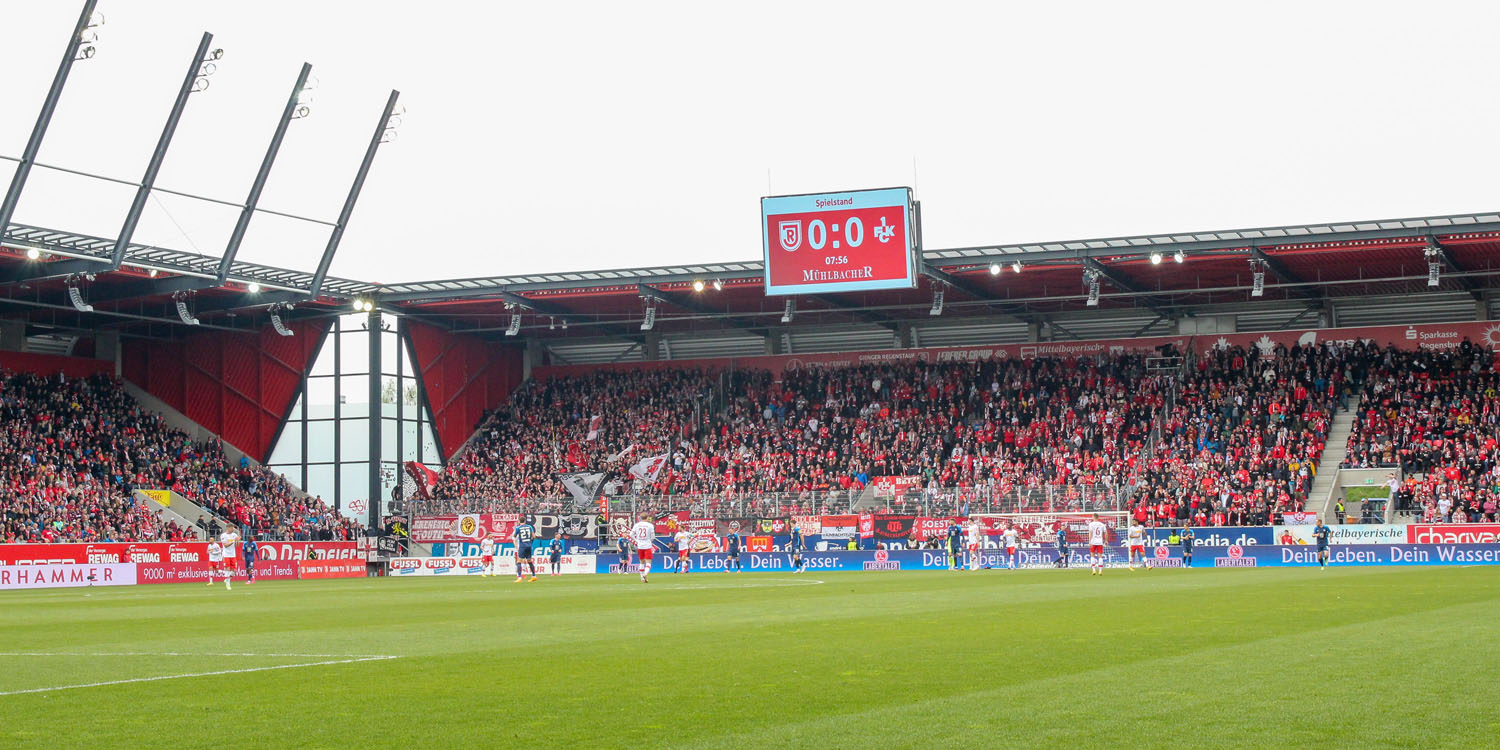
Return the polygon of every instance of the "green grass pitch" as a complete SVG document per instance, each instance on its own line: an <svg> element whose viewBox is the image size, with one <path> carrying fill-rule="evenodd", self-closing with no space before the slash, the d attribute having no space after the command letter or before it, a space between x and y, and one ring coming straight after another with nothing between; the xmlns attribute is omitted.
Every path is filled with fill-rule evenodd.
<svg viewBox="0 0 1500 750"><path fill-rule="evenodd" d="M231 591L194 584L0 593L0 748L620 748L1243 747L1500 747L1500 715L1494 708L1500 653L1500 589L1494 568L1409 568L1110 571L1100 579L1075 571L655 575L647 586L631 575L565 577L518 585L507 579L368 579L238 585Z"/></svg>

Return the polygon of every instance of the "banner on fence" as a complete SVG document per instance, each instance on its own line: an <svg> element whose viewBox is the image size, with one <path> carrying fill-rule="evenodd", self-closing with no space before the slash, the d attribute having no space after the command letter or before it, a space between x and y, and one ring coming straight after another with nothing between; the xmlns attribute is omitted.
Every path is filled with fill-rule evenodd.
<svg viewBox="0 0 1500 750"><path fill-rule="evenodd" d="M504 542L512 542L511 533L520 520L520 514L460 514L456 515L419 516L412 519L410 527L410 540L419 543L475 541L488 537Z"/></svg>
<svg viewBox="0 0 1500 750"><path fill-rule="evenodd" d="M913 521L915 535L920 539L927 539L945 536L950 525L956 523L962 525L967 519L960 517L918 517Z"/></svg>
<svg viewBox="0 0 1500 750"><path fill-rule="evenodd" d="M689 519L690 515L689 511L684 510L660 514L655 515L656 534L659 536L671 536L676 533L679 525Z"/></svg>
<svg viewBox="0 0 1500 750"><path fill-rule="evenodd" d="M870 479L869 486L873 488L873 492L876 497L884 498L905 497L909 491L921 488L922 476L875 476Z"/></svg>
<svg viewBox="0 0 1500 750"><path fill-rule="evenodd" d="M915 530L917 517L912 515L876 514L873 516L874 536L880 539L894 539L905 540L910 538Z"/></svg>
<svg viewBox="0 0 1500 750"><path fill-rule="evenodd" d="M850 539L858 532L859 522L859 515L839 515L837 516L822 516L820 534L826 540Z"/></svg>
<svg viewBox="0 0 1500 750"><path fill-rule="evenodd" d="M804 536L817 535L822 534L822 516L813 515L811 516L793 516L791 519L792 524L798 528Z"/></svg>

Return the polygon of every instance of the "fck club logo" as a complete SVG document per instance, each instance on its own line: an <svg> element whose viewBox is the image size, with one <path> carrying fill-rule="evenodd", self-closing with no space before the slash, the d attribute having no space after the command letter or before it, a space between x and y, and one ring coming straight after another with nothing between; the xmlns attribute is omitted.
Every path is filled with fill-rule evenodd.
<svg viewBox="0 0 1500 750"><path fill-rule="evenodd" d="M783 250L790 252L798 250L802 243L802 224L800 220L780 221L778 227L780 244Z"/></svg>

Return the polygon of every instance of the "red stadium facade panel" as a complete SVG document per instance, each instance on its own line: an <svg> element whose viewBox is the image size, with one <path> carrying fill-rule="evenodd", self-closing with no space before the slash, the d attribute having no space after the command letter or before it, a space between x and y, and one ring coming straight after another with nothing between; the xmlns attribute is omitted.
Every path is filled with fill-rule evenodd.
<svg viewBox="0 0 1500 750"><path fill-rule="evenodd" d="M328 320L289 323L296 335L284 338L268 327L257 333L236 334L217 331L196 333L178 341L127 339L122 344L122 376L247 454L265 463L281 422L299 392L303 378L328 329Z"/></svg>
<svg viewBox="0 0 1500 750"><path fill-rule="evenodd" d="M48 376L60 373L68 377L77 378L98 374L114 375L114 363L110 361L85 358L81 356L64 356L26 352L0 351L0 369L21 373L29 373L41 376Z"/></svg>
<svg viewBox="0 0 1500 750"><path fill-rule="evenodd" d="M405 325L409 334L411 351L431 408L434 432L446 459L450 458L474 431L485 411L505 403L524 376L523 353L518 349L500 346L472 336L456 334L435 326L409 321Z"/></svg>

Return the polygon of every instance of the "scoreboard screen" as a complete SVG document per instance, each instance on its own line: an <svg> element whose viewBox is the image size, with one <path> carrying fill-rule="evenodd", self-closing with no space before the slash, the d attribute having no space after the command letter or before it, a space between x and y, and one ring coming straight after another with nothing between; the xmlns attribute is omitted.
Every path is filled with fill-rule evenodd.
<svg viewBox="0 0 1500 750"><path fill-rule="evenodd" d="M783 295L911 288L916 286L920 231L911 189L902 187L837 193L764 197L761 201L766 295Z"/></svg>

